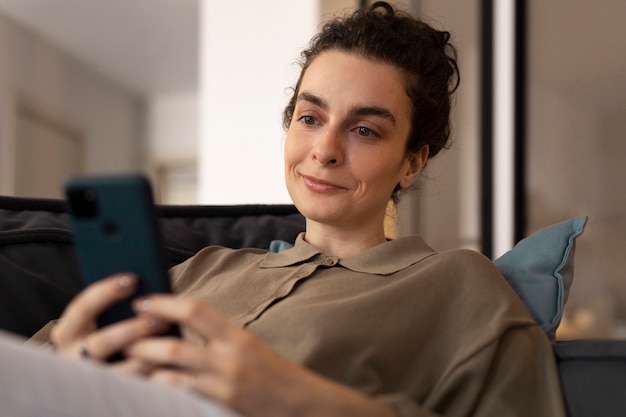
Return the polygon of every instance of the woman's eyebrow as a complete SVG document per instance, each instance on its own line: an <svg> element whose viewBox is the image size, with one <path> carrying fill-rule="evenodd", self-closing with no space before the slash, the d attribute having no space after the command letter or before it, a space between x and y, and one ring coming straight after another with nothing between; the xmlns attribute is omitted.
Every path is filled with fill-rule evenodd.
<svg viewBox="0 0 626 417"><path fill-rule="evenodd" d="M329 107L326 102L322 98L315 95L311 93L305 92L301 92L298 96L297 101L305 101L315 105L325 110Z"/></svg>
<svg viewBox="0 0 626 417"><path fill-rule="evenodd" d="M381 117L390 121L394 126L396 123L396 119L391 111L383 107L377 106L358 106L351 109L349 113L352 116L365 116L372 115Z"/></svg>
<svg viewBox="0 0 626 417"><path fill-rule="evenodd" d="M396 119L391 111L384 107L372 105L374 106L354 106L349 112L349 116L366 116L371 115L381 117L390 121L394 126L396 123ZM304 91L297 96L297 101L305 101L315 105L324 110L328 110L328 105L326 101L320 97L308 92Z"/></svg>

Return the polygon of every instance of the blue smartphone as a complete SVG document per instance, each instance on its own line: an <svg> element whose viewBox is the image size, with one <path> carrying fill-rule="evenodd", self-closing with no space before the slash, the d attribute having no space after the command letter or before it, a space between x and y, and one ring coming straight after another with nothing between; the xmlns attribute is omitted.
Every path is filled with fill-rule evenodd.
<svg viewBox="0 0 626 417"><path fill-rule="evenodd" d="M147 179L140 175L119 175L121 176L76 177L69 180L65 185L64 189L74 237L78 260L84 284L88 285L98 280L119 272L135 272L139 279L138 288L133 296L114 305L98 317L98 325L102 327L135 315L131 307L132 298L153 293L171 293L169 277L165 264L164 253L150 184ZM172 334L178 334L178 328L172 327Z"/></svg>

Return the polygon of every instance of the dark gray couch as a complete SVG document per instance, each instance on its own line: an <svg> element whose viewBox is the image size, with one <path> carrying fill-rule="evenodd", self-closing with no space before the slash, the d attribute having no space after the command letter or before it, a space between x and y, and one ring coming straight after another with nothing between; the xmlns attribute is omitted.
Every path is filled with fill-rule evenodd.
<svg viewBox="0 0 626 417"><path fill-rule="evenodd" d="M51 319L58 317L67 303L81 288L71 232L63 201L6 197L0 196L0 328L29 337ZM235 248L244 247L268 248L272 240L283 240L293 242L298 233L304 229L304 219L292 205L241 205L235 206L157 206L168 267L183 261L205 246L216 244ZM570 417L605 417L626 415L626 341L583 340L555 343L555 352L558 362L566 404Z"/></svg>

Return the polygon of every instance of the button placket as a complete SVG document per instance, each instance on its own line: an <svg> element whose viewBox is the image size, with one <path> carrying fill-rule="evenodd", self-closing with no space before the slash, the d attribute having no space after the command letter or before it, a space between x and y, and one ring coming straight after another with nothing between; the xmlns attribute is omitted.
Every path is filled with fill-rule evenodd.
<svg viewBox="0 0 626 417"><path fill-rule="evenodd" d="M292 277L278 288L270 298L247 313L248 318L243 322L243 327L246 327L261 317L265 311L280 300L289 296L298 282L311 276L319 266L319 264L311 263L301 266L292 276Z"/></svg>

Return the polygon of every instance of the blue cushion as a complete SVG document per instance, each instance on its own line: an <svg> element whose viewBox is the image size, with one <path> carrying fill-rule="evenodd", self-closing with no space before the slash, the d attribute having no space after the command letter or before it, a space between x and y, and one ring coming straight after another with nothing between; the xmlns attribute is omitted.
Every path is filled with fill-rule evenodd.
<svg viewBox="0 0 626 417"><path fill-rule="evenodd" d="M290 243L282 240L272 240L269 247L269 251L277 253L290 248L294 245Z"/></svg>
<svg viewBox="0 0 626 417"><path fill-rule="evenodd" d="M553 342L556 330L561 321L564 307L573 281L574 267L575 239L583 233L588 218L584 216L559 223L538 231L517 243L514 248L494 261L495 264L508 282L525 303L530 313Z"/></svg>
<svg viewBox="0 0 626 417"><path fill-rule="evenodd" d="M514 248L494 261L495 264L507 281L524 302L530 313L552 341L554 341L556 330L561 320L565 304L573 281L574 265L575 239L582 234L588 218L584 216L552 225L536 232L516 244ZM270 251L277 252L290 248L293 244L277 240L270 243Z"/></svg>

